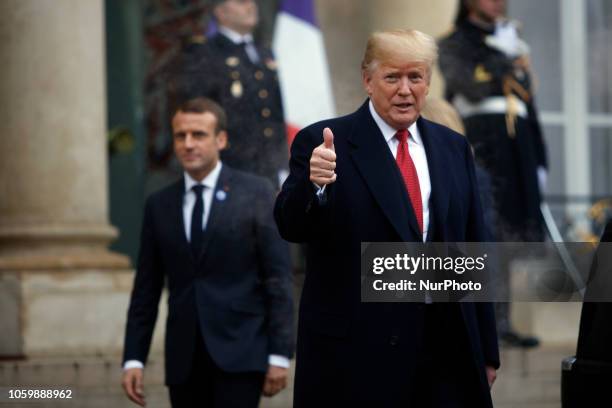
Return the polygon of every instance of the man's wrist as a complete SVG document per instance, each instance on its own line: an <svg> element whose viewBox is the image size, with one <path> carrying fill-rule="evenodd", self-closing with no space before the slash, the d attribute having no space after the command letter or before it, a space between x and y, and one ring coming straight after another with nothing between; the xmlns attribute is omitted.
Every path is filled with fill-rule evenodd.
<svg viewBox="0 0 612 408"><path fill-rule="evenodd" d="M141 361L137 360L127 360L123 365L123 369L124 371L129 369L138 368L142 369L144 368L144 364Z"/></svg>
<svg viewBox="0 0 612 408"><path fill-rule="evenodd" d="M325 201L325 197L326 185L320 186L314 182L312 183L315 189L315 194L318 200L321 204Z"/></svg>
<svg viewBox="0 0 612 408"><path fill-rule="evenodd" d="M288 369L290 366L290 361L287 357L280 355L271 354L269 357L268 361L269 365Z"/></svg>

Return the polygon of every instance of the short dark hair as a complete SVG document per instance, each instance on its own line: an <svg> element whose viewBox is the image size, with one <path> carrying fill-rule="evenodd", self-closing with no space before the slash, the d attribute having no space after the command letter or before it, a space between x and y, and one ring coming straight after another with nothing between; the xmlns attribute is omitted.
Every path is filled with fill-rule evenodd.
<svg viewBox="0 0 612 408"><path fill-rule="evenodd" d="M188 113L204 113L208 112L214 115L216 119L215 133L227 130L227 118L225 112L221 106L209 98L201 97L198 97L189 99L179 104L174 112L173 117L179 112Z"/></svg>

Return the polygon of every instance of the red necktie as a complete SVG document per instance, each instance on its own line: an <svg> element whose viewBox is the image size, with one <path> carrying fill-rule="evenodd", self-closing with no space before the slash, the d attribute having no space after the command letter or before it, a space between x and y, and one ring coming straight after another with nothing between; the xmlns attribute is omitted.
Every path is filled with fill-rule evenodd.
<svg viewBox="0 0 612 408"><path fill-rule="evenodd" d="M413 161L409 153L408 142L409 133L407 129L402 129L397 131L395 137L400 141L397 150L396 161L402 176L411 201L414 212L421 232L423 232L423 211L420 186L417 172Z"/></svg>

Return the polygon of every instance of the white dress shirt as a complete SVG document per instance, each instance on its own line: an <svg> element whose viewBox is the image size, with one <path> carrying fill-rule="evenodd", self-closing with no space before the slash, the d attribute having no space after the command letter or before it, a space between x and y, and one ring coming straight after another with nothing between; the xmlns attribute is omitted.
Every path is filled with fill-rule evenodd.
<svg viewBox="0 0 612 408"><path fill-rule="evenodd" d="M220 160L214 168L200 183L193 179L188 173L184 172L185 191L183 199L183 216L185 236L190 242L191 222L192 214L196 199L196 195L192 188L195 184L203 184L204 188L202 193L204 202L204 206L203 223L202 227L205 231L207 224L212 204L213 196L222 167ZM267 362L271 365L285 368L289 368L290 364L289 360L286 356L270 354ZM132 368L144 368L144 364L138 360L127 360L122 368L125 370Z"/></svg>
<svg viewBox="0 0 612 408"><path fill-rule="evenodd" d="M229 39L235 44L246 43L245 50L251 62L255 64L259 62L260 58L256 48L255 49L253 37L251 34L242 35L235 31L223 26L219 26L218 31Z"/></svg>
<svg viewBox="0 0 612 408"><path fill-rule="evenodd" d="M429 201L431 193L431 184L426 154L422 139L418 130L417 125L415 121L408 129L410 136L408 140L408 150L416 168L421 194L423 213L423 232L422 237L424 243L427 238L430 214L429 207ZM394 136L399 129L395 129L388 125L376 111L371 100L369 106L370 113L380 130L394 158L396 158L399 141Z"/></svg>

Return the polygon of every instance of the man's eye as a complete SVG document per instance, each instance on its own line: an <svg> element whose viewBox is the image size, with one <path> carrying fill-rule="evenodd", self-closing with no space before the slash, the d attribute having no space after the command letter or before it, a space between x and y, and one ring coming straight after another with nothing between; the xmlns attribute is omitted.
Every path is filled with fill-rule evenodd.
<svg viewBox="0 0 612 408"><path fill-rule="evenodd" d="M419 82L424 77L420 74L414 74L410 76L410 80L413 82Z"/></svg>
<svg viewBox="0 0 612 408"><path fill-rule="evenodd" d="M205 137L206 135L206 133L204 132L194 132L193 135L194 138L198 138L200 139Z"/></svg>

